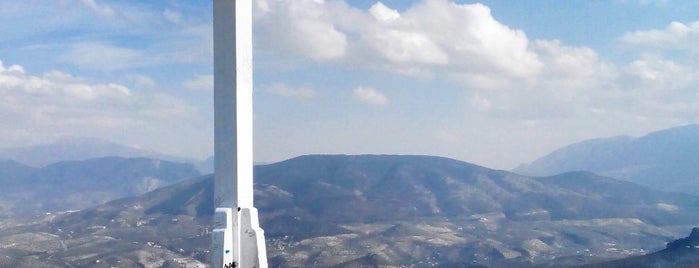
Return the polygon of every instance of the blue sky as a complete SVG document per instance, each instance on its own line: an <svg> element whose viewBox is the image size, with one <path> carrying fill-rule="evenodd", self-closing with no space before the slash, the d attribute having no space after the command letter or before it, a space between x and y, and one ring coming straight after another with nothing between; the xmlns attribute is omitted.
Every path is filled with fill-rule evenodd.
<svg viewBox="0 0 699 268"><path fill-rule="evenodd" d="M436 0L402 1L254 0L255 92L255 161L270 162L311 153L376 154L423 154L444 156L495 168L509 169L570 143L592 138L620 135L641 135L650 131L699 122L699 13L699 2L664 0L556 1L458 1ZM211 0L108 1L104 0L0 1L0 87L0 148L44 143L65 137L94 137L173 155L204 158L213 153Z"/></svg>

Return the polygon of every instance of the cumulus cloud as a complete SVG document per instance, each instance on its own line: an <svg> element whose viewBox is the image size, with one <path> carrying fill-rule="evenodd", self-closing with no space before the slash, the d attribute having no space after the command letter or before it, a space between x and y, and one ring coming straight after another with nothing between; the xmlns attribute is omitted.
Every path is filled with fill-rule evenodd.
<svg viewBox="0 0 699 268"><path fill-rule="evenodd" d="M264 52L278 51L270 54L262 53L263 57L277 61L281 58L296 57L306 58L322 65L328 64L348 68L362 68L393 72L401 75L431 79L444 79L461 84L470 89L487 89L510 90L537 88L568 95L564 98L572 98L571 92L610 86L619 76L618 67L599 57L593 49L583 46L569 46L558 40L530 40L523 30L512 28L496 20L488 7L482 4L462 4L446 0L422 0L403 11L398 11L378 1L367 10L359 10L341 1L326 2L320 1L262 0L256 4L257 34L262 38L257 42Z"/></svg>
<svg viewBox="0 0 699 268"><path fill-rule="evenodd" d="M696 88L699 83L699 71L692 67L652 54L646 54L623 68L623 82L630 88L625 97L635 99L634 103L630 106L640 112L643 117L663 117L691 121L699 112L699 108L696 104L699 100L699 96L696 92Z"/></svg>
<svg viewBox="0 0 699 268"><path fill-rule="evenodd" d="M339 4L329 3L323 1L301 0L288 1L274 0L257 1L256 19L257 17L256 28L260 29L260 37L263 41L258 44L272 46L276 49L318 61L326 61L344 57L348 45L347 36L336 27L332 20L333 13L328 11L334 8Z"/></svg>
<svg viewBox="0 0 699 268"><path fill-rule="evenodd" d="M259 2L256 11L264 15L257 18L263 27L258 29L265 38L278 38L279 42L261 42L261 46L280 45L276 49L313 60L322 65L326 65L387 71L413 77L430 78L454 82L473 92L465 107L484 113L501 113L497 116L519 118L523 120L539 120L543 118L576 118L611 113L625 108L619 105L621 91L633 87L628 81L632 70L625 70L600 57L595 50L588 47L567 45L559 40L530 40L523 30L512 28L496 20L487 6L480 4L462 4L444 0L422 0L402 12L378 2L366 10L359 10L340 2L267 0ZM288 26L306 20L312 20L344 36L341 46L344 52L336 54L331 62L320 61L323 49L311 49L314 39L298 29ZM353 90L353 97L368 104L387 104L387 98L376 89L360 87ZM287 25L283 29L269 25ZM612 105L613 109L607 109L606 105Z"/></svg>
<svg viewBox="0 0 699 268"><path fill-rule="evenodd" d="M390 62L400 64L433 64L442 65L447 63L448 58L444 51L425 33L415 28L395 10L390 9L380 2L378 2L370 8L369 12L374 19L373 29L368 29L363 32L360 40L379 55Z"/></svg>
<svg viewBox="0 0 699 268"><path fill-rule="evenodd" d="M343 2L264 0L257 4L258 32L264 42L257 42L265 48L307 58L321 63L328 60L346 64L390 71L409 76L432 77L439 75L465 83L500 86L512 79L522 79L538 74L544 65L530 45L530 42L523 31L510 28L494 19L489 8L481 4L459 4L444 0L425 0L401 13L379 2L366 11L350 7Z"/></svg>
<svg viewBox="0 0 699 268"><path fill-rule="evenodd" d="M660 118L668 118L678 122L691 123L699 112L699 108L696 104L699 100L699 94L696 94L696 88L699 84L699 67L696 63L696 57L699 52L699 22L686 23L674 22L663 29L643 30L626 33L620 40L641 52L639 58L633 60L621 68L620 85L627 88L629 92L626 96L633 96L636 100L633 106L637 111L643 111L638 117L650 120Z"/></svg>
<svg viewBox="0 0 699 268"><path fill-rule="evenodd" d="M196 110L185 101L160 93L145 94L116 83L91 83L61 71L52 71L39 76L28 74L21 66L13 65L6 67L0 62L0 99L4 100L0 108L0 128L6 133L13 133L0 146L6 146L25 135L33 135L33 140L37 140L37 136L48 140L64 135L83 136L114 137L126 133L138 136L150 131L163 135L173 130L174 122L185 120L192 121L196 116Z"/></svg>
<svg viewBox="0 0 699 268"><path fill-rule="evenodd" d="M584 89L596 88L614 79L617 75L616 67L613 64L601 59L593 49L586 47L565 46L560 40L536 40L533 46L539 57L545 64L540 75L537 79L551 87L574 89L586 88ZM535 86L542 86L540 83Z"/></svg>
<svg viewBox="0 0 699 268"><path fill-rule="evenodd" d="M213 75L209 74L210 75L197 75L192 79L188 80L183 83L183 87L190 90L201 91L212 91L214 87L214 79Z"/></svg>
<svg viewBox="0 0 699 268"><path fill-rule="evenodd" d="M400 15L398 11L389 8L382 3L381 2L377 2L370 8L369 13L376 19L380 21L386 22L396 20L400 18Z"/></svg>
<svg viewBox="0 0 699 268"><path fill-rule="evenodd" d="M290 87L286 84L282 83L274 83L267 85L263 86L264 91L271 94L276 95L288 97L292 97L311 98L316 96L316 92L311 87L305 86L294 88Z"/></svg>
<svg viewBox="0 0 699 268"><path fill-rule="evenodd" d="M4 65L0 115L0 133L4 138L0 143L0 147L51 140L56 134L101 137L134 145L138 143L160 152L182 154L196 152L197 157L210 153L208 131L211 126L205 117L209 115L206 98L182 100L162 91L176 92L179 80L163 81L191 70L211 71L213 41L211 23L211 10L205 5L175 2L146 4L129 1L81 0L55 1L27 0L23 1L0 1L0 19L3 25L17 25L3 31L4 44L8 46L15 62L25 66L41 66L41 72L32 74L30 69L22 75L11 76L8 70L19 66ZM20 85L10 88L8 83L16 80ZM61 14L46 18L45 14ZM182 143L183 136L190 140Z"/></svg>
<svg viewBox="0 0 699 268"><path fill-rule="evenodd" d="M388 101L384 94L377 90L373 88L369 87L358 87L353 90L353 97L358 100L362 102L374 105L385 105Z"/></svg>
<svg viewBox="0 0 699 268"><path fill-rule="evenodd" d="M674 86L671 85L679 83L683 84L691 81L693 75L686 68L671 60L661 58L660 56L651 54L646 54L627 65L625 69L626 74L633 76L645 85L654 84L661 85L670 89Z"/></svg>
<svg viewBox="0 0 699 268"><path fill-rule="evenodd" d="M458 4L442 0L427 0L405 12L404 16L407 21L416 25L415 29L427 35L444 50L448 53L451 67L477 73L502 72L506 75L515 76L525 76L533 74L541 67L536 54L528 49L528 40L523 31L512 29L493 18L488 7L481 4Z"/></svg>
<svg viewBox="0 0 699 268"><path fill-rule="evenodd" d="M681 50L699 51L699 21L686 24L679 22L673 22L664 29L658 30L646 30L636 31L625 34L621 39L625 42L634 45L657 48Z"/></svg>
<svg viewBox="0 0 699 268"><path fill-rule="evenodd" d="M451 81L475 92L466 104L473 109L491 113L502 113L526 120L538 120L545 117L570 118L585 116L603 116L612 113L630 115L643 104L621 105L626 92L633 92L638 99L655 98L650 92L658 85L679 90L693 83L692 77L696 72L677 62L645 56L626 65L617 65L602 57L591 47L568 45L559 40L530 40L523 30L515 29L496 20L488 7L482 4L463 4L445 0L422 0L401 12L378 1L367 10L360 10L349 6L342 1L325 2L319 1L263 0L257 4L258 33L264 37L265 42L258 42L264 49L281 51L326 65L387 71L402 75ZM686 24L673 23L663 30L637 31L623 35L624 42L635 46L696 51L695 44L699 44L699 22ZM353 93L355 98L372 103L386 103L385 96L370 88L357 88ZM316 38L331 38L335 46L326 45L319 47ZM279 53L274 59L287 57L285 53ZM337 53L328 53L334 47ZM650 111L659 107L654 104ZM315 24L314 28L304 24ZM496 94L492 90L503 91Z"/></svg>
<svg viewBox="0 0 699 268"><path fill-rule="evenodd" d="M57 71L52 71L47 73L41 77L28 76L21 67L14 65L5 69L1 69L0 86L8 99L15 99L19 96L28 96L38 100L41 99L52 102L79 102L83 101L90 102L103 99L122 100L131 96L131 91L127 88L121 85L115 84L98 84L90 85L79 79L68 74Z"/></svg>

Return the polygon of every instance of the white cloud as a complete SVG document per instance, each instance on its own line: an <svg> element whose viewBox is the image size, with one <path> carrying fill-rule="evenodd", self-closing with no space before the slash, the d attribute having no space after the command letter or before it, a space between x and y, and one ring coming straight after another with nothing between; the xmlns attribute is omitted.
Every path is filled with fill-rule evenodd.
<svg viewBox="0 0 699 268"><path fill-rule="evenodd" d="M386 60L394 64L412 64L443 65L448 63L448 55L424 33L387 29L383 29L363 35L363 41Z"/></svg>
<svg viewBox="0 0 699 268"><path fill-rule="evenodd" d="M322 63L329 60L336 63L386 70L410 76L427 77L442 76L467 83L475 78L479 80L503 81L507 84L510 79L520 79L535 75L541 70L543 65L538 56L529 46L529 41L523 31L509 28L493 18L488 7L481 4L458 4L444 0L426 0L401 13L378 2L367 11L359 10L340 2L267 0L258 2L256 12L259 21L256 30L263 41L257 42L267 51L279 51L271 58L290 57L286 54L304 57Z"/></svg>
<svg viewBox="0 0 699 268"><path fill-rule="evenodd" d="M145 75L139 74L130 74L125 77L130 81L137 87L152 88L154 87L158 84L150 77Z"/></svg>
<svg viewBox="0 0 699 268"><path fill-rule="evenodd" d="M0 86L7 97L14 99L19 96L30 96L37 100L42 100L57 102L91 101L108 98L113 100L117 100L130 97L131 93L129 89L123 86L116 84L99 84L89 85L80 79L58 71L52 71L47 73L41 77L28 76L20 67L11 66L3 70L0 79Z"/></svg>
<svg viewBox="0 0 699 268"><path fill-rule="evenodd" d="M185 81L183 84L183 87L190 90L201 91L213 91L214 85L214 79L213 75L196 75L193 79Z"/></svg>
<svg viewBox="0 0 699 268"><path fill-rule="evenodd" d="M120 47L96 42L86 42L82 43L73 44L70 50L61 57L65 61L69 62L81 68L87 69L104 70L106 71L122 69L135 66L141 66L146 65L146 62L150 62L144 55L143 51Z"/></svg>
<svg viewBox="0 0 699 268"><path fill-rule="evenodd" d="M644 54L638 59L630 63L623 68L623 75L620 81L628 89L624 97L636 99L632 103L626 106L637 111L642 112L644 117L663 117L690 120L699 113L699 96L696 92L696 88L699 84L699 69L651 54Z"/></svg>
<svg viewBox="0 0 699 268"><path fill-rule="evenodd" d="M365 103L376 105L385 105L388 101L385 95L373 88L369 87L358 87L353 90L353 97L358 100Z"/></svg>
<svg viewBox="0 0 699 268"><path fill-rule="evenodd" d="M5 133L14 135L0 142L0 147L10 146L12 142L27 143L22 139L41 140L51 140L64 135L102 137L115 141L124 140L137 141L150 140L158 145L157 138L180 132L188 133L188 129L182 129L182 122L198 125L197 112L191 105L184 101L161 93L143 93L115 83L90 83L81 78L59 71L52 71L39 76L29 74L16 65L5 67L0 63L0 99L4 100L0 108L0 128Z"/></svg>
<svg viewBox="0 0 699 268"><path fill-rule="evenodd" d="M673 61L666 59L664 59L657 55L645 54L640 58L630 63L625 69L626 73L636 78L645 85L659 85L669 89L676 87L677 84L685 84L693 80L693 74L684 67Z"/></svg>
<svg viewBox="0 0 699 268"><path fill-rule="evenodd" d="M5 72L19 74L24 74L24 72L25 72L23 67L19 65L11 65L7 67L5 67L2 63L2 61L0 61L0 72Z"/></svg>
<svg viewBox="0 0 699 268"><path fill-rule="evenodd" d="M654 30L636 31L625 34L621 39L625 42L634 45L657 48L696 51L699 51L699 21L686 24L679 22L673 22L664 29L660 30Z"/></svg>
<svg viewBox="0 0 699 268"><path fill-rule="evenodd" d="M481 4L458 4L442 0L427 0L405 12L403 17L414 29L426 35L449 55L449 66L454 72L477 73L485 74L490 73L500 73L505 76L513 76L517 77L526 76L536 73L541 66L536 54L528 50L528 40L523 31L511 29L497 21L493 18L488 7Z"/></svg>
<svg viewBox="0 0 699 268"><path fill-rule="evenodd" d="M102 137L115 141L141 145L160 152L204 156L210 153L209 122L205 120L211 115L206 106L210 102L205 98L193 98L186 101L161 92L177 86L181 79L167 80L183 73L211 72L212 46L211 11L207 4L175 2L154 4L142 2L98 0L61 0L57 1L28 0L24 1L0 1L0 25L15 25L2 31L3 44L7 46L13 61L39 73L10 76L6 70L2 72L3 82L0 92L0 132L4 138L0 143L0 148L12 144L25 144L51 140L57 135L68 135ZM171 23L168 19L177 21L179 11L180 23ZM8 88L13 81L17 81L17 86ZM191 96L191 91L178 93ZM11 69L7 63L2 69ZM170 12L164 12L168 6Z"/></svg>
<svg viewBox="0 0 699 268"><path fill-rule="evenodd" d="M398 11L389 8L382 3L380 2L375 3L377 4L372 5L372 6L369 11L372 16L377 20L386 22L398 19L400 18L400 15Z"/></svg>
<svg viewBox="0 0 699 268"><path fill-rule="evenodd" d="M289 1L271 0L257 1L256 19L256 29L260 29L262 42L258 42L258 44L269 46L280 51L306 57L316 61L326 61L340 58L344 56L347 48L347 36L332 23L332 13L327 11L337 5L322 1L300 0Z"/></svg>
<svg viewBox="0 0 699 268"><path fill-rule="evenodd" d="M666 211L673 212L677 212L679 209L679 207L675 205L671 204L663 203L657 203L656 206L659 209Z"/></svg>
<svg viewBox="0 0 699 268"><path fill-rule="evenodd" d="M266 94L303 98L334 94L331 88L353 89L346 84L384 84L374 81L387 73L392 78L402 75L406 89L406 98L391 99L388 114L416 96L431 96L420 109L439 103L439 108L413 116L425 118L448 118L431 125L420 138L454 141L458 138L463 146L483 146L482 150L462 148L458 151L495 151L484 147L500 143L503 150L513 150L501 142L515 135L528 136L531 142L518 143L515 147L537 146L537 152L581 138L624 133L640 134L644 131L697 120L699 112L697 49L698 22L671 24L665 28L630 32L620 38L624 44L643 51L639 57L616 65L601 57L610 51L598 52L589 47L568 44L557 40L532 40L524 31L498 21L485 5L443 0L417 0L408 8L397 10L378 2L366 10L354 8L345 1L286 0L255 0L255 66L263 71L260 89ZM190 120L197 111L185 101L166 95L148 92L172 85L160 78L187 72L185 68L210 73L213 41L208 7L203 12L192 3L170 2L169 7L100 0L32 1L0 1L0 11L6 25L22 25L2 32L6 40L36 40L40 43L15 42L24 50L15 49L25 66L37 66L46 62L45 71L62 59L96 76L83 79L61 71L29 76L21 66L1 66L0 136L50 135L77 131L100 135L155 137L174 139L194 123L182 124L180 117ZM390 103L381 91L366 86L342 93L364 102L378 105ZM211 75L198 75L181 84L187 89L212 90ZM448 124L489 126L489 130L458 128L440 133L433 132ZM311 116L335 103L317 101L302 114ZM34 19L37 15L58 9L65 15L46 20ZM316 84L320 78L327 93L302 84ZM405 127L407 123L392 123L390 127ZM203 112L210 103L202 101L200 108ZM68 33L58 38L49 33ZM523 155L532 151L513 149ZM501 158L497 153L491 153L491 159ZM123 78L126 82L108 83ZM43 33L26 29L42 29ZM304 75L296 76L299 69Z"/></svg>
<svg viewBox="0 0 699 268"><path fill-rule="evenodd" d="M546 84L545 87L557 87L561 89L584 89L597 88L612 80L618 75L614 65L599 58L597 54L592 48L584 47L564 46L560 40L535 40L534 47L544 65L541 74L536 79ZM534 86L542 86L540 82Z"/></svg>
<svg viewBox="0 0 699 268"><path fill-rule="evenodd" d="M515 29L496 20L487 6L480 4L463 4L445 0L423 0L400 12L378 2L365 11L348 6L343 1L329 2L267 0L259 2L256 12L263 14L259 19L261 24L266 26L258 29L266 39L260 46L277 45L281 47L265 47L267 53L274 49L312 60L321 65L388 71L402 75L455 82L469 90L478 90L467 102L470 108L492 115L531 121L550 123L559 120L594 120L607 117L622 120L638 117L638 110L661 113L668 117L685 117L689 110L687 103L696 99L685 90L696 81L691 79L697 72L682 63L644 57L625 66L617 65L602 57L591 47L568 45L559 40L530 40L523 30ZM625 35L623 40L630 44L649 47L693 50L698 43L699 22L687 24L673 23L665 30L639 31ZM308 37L309 32L289 26L306 21L322 25L344 37L341 46L344 52L335 54L331 62L319 60L325 48L314 48L313 38ZM686 99L674 97L672 111L660 109L657 91L661 85ZM372 103L386 103L386 98L378 91L362 88L353 92L355 98ZM273 60L286 57L283 53L274 54Z"/></svg>
<svg viewBox="0 0 699 268"><path fill-rule="evenodd" d="M296 88L289 87L289 86L283 83L274 83L267 85L263 86L265 92L276 95L288 97L294 97L311 98L316 96L316 92L311 87L305 86L300 87Z"/></svg>

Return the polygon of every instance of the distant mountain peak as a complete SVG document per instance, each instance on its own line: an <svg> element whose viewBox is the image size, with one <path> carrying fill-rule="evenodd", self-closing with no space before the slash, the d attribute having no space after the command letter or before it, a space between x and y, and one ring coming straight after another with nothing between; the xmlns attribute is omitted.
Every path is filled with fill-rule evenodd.
<svg viewBox="0 0 699 268"><path fill-rule="evenodd" d="M666 191L673 191L689 193L696 193L699 189L699 158L695 157L699 154L699 125L693 124L652 132L637 138L633 138L626 136L592 139L572 144L556 150L545 156L538 159L527 165L522 165L515 169L516 173L532 176L550 176L570 171L585 170L606 176L628 180Z"/></svg>
<svg viewBox="0 0 699 268"><path fill-rule="evenodd" d="M88 137L75 137L71 136L61 138L52 142L30 146L10 148L4 150L0 150L0 159L10 159L23 164L34 167L43 167L55 163L65 161L79 161L88 159L112 156L116 156L128 158L139 157L145 157L176 161L182 161L185 159L160 154L132 146L124 145L110 141Z"/></svg>
<svg viewBox="0 0 699 268"><path fill-rule="evenodd" d="M699 247L699 227L694 227L691 232L689 236L685 238L678 239L667 244L667 250L679 249L684 248L695 248Z"/></svg>
<svg viewBox="0 0 699 268"><path fill-rule="evenodd" d="M4 185L0 191L0 202L3 206L2 213L10 212L29 216L38 211L57 211L69 209L81 209L102 203L117 198L138 195L175 182L200 175L192 164L180 163L148 158L127 158L116 156L108 156L97 158L57 162L41 168L32 168L8 161L0 161L0 185ZM15 200L17 195L22 197L19 202Z"/></svg>

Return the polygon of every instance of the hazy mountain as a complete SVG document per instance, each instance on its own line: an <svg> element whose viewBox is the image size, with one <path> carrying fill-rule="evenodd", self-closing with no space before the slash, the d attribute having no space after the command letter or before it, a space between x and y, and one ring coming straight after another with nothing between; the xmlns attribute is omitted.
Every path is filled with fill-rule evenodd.
<svg viewBox="0 0 699 268"><path fill-rule="evenodd" d="M194 164L197 169L202 174L209 174L214 173L214 158L215 157L211 156L204 160L195 162Z"/></svg>
<svg viewBox="0 0 699 268"><path fill-rule="evenodd" d="M0 158L9 159L31 166L37 167L41 167L58 162L80 160L110 156L131 157L139 157L154 156L154 153L131 147L111 142L93 138L83 138L74 137L57 140L51 143L37 145L33 146L19 147L0 150Z"/></svg>
<svg viewBox="0 0 699 268"><path fill-rule="evenodd" d="M211 173L213 169L213 165L212 158L201 160L172 156L141 149L103 140L92 138L72 137L55 141L51 143L22 147L11 148L0 150L0 160L12 160L33 167L41 167L60 162L71 161L75 161L114 156L128 158L134 158L141 157L159 159L175 162L181 162L192 163L203 174Z"/></svg>
<svg viewBox="0 0 699 268"><path fill-rule="evenodd" d="M557 150L527 165L522 165L513 171L517 173L538 176L544 176L579 170L585 170L612 177L625 179L666 191L675 191L689 193L699 193L699 125L689 125L650 133L640 138L622 137L589 140L567 146Z"/></svg>
<svg viewBox="0 0 699 268"><path fill-rule="evenodd" d="M268 255L273 266L292 267L348 267L384 265L405 265L421 267L435 265L457 266L478 265L509 267L546 263L555 258L569 257L571 264L582 264L590 261L642 254L660 249L689 226L699 222L699 197L661 192L630 183L583 172L561 174L553 177L531 178L504 171L499 171L445 158L422 156L306 156L255 168L256 207L260 210L261 224L267 236ZM126 262L145 266L181 260L208 262L213 204L213 178L207 176L181 182L135 197L116 200L95 208L48 218L39 224L7 229L0 236L1 243L21 245L3 250L15 250L16 262L65 263L81 267L98 261L107 266ZM19 238L34 239L50 246L38 249L18 243ZM150 255L156 256L148 261L136 257Z"/></svg>
<svg viewBox="0 0 699 268"><path fill-rule="evenodd" d="M31 215L48 211L86 208L118 198L142 194L183 179L200 175L191 164L187 164L144 158L105 157L78 161L69 161L52 164L42 168L32 168L13 162L0 162L0 182L4 183L0 191L0 203L5 207L0 214L11 214Z"/></svg>
<svg viewBox="0 0 699 268"><path fill-rule="evenodd" d="M522 217L519 213L542 209L549 213L538 215L543 219L581 219L598 218L602 212L617 217L640 217L642 213L654 212L665 215L666 211L655 207L659 203L664 203L695 207L699 205L692 203L695 197L662 193L630 183L597 176L590 173L578 172L543 178L530 178L504 171L493 170L464 162L445 158L424 156L306 156L270 165L258 167L255 171L257 184L273 185L295 196L294 204L310 210L314 215L328 213L325 217L337 221L355 219L374 221L388 217L392 219L407 219L426 216L458 216L494 212L504 212L508 218ZM620 208L618 213L604 212L610 210L609 202ZM624 189L623 195L616 189ZM585 206L584 210L574 206Z"/></svg>
<svg viewBox="0 0 699 268"><path fill-rule="evenodd" d="M0 184L7 186L7 185L16 183L20 179L24 178L34 171L35 169L12 160L0 160L0 177Z"/></svg>

